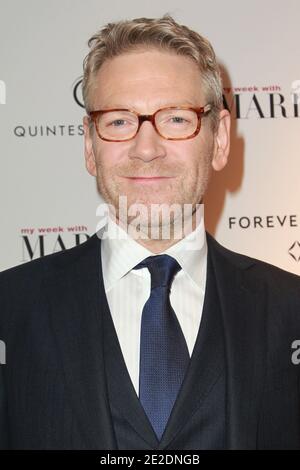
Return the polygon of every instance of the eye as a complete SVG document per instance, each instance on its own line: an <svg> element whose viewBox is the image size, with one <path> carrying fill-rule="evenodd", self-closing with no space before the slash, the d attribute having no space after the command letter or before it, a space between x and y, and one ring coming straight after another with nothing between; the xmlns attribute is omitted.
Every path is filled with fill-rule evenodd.
<svg viewBox="0 0 300 470"><path fill-rule="evenodd" d="M109 124L109 125L113 125L115 127L119 127L121 126L117 124L121 124L126 122L125 121L124 119L117 119L115 120L110 123Z"/></svg>
<svg viewBox="0 0 300 470"><path fill-rule="evenodd" d="M182 117L178 116L171 116L171 119L174 120L175 123L179 123L188 122L187 120Z"/></svg>

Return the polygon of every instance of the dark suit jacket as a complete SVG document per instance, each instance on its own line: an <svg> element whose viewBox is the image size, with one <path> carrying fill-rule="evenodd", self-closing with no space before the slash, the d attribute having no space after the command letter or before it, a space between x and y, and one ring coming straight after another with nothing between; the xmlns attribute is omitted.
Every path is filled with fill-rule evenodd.
<svg viewBox="0 0 300 470"><path fill-rule="evenodd" d="M101 337L103 307L107 306L101 267L100 240L95 233L87 242L68 250L50 255L0 273L0 337L6 344L6 365L0 365L0 444L3 448L56 449L116 449L105 378ZM227 421L228 449L300 448L300 367L292 363L292 342L300 337L300 278L263 262L226 250L207 233L208 248L216 275L217 288L221 302L225 341L228 423Z"/></svg>

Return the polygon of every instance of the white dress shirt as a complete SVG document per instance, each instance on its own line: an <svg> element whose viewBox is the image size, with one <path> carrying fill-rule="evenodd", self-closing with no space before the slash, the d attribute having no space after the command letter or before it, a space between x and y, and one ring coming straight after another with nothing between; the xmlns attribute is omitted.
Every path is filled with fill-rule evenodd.
<svg viewBox="0 0 300 470"><path fill-rule="evenodd" d="M137 394L139 393L140 328L143 308L150 295L151 285L151 278L149 270L145 268L133 270L136 265L149 256L155 255L131 237L108 216L105 229L107 232L101 243L102 268L105 291L114 325L127 369ZM207 260L207 247L203 213L203 206L201 206L201 218L195 230L160 254L167 254L175 258L182 268L175 276L171 285L170 302L176 314L187 343L190 356L193 350L200 325L204 300L206 280ZM109 235L111 229L114 236Z"/></svg>

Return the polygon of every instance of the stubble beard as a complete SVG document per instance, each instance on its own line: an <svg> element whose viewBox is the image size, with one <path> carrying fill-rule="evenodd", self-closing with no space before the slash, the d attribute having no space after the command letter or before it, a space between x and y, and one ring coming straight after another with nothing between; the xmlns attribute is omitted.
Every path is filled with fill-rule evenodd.
<svg viewBox="0 0 300 470"><path fill-rule="evenodd" d="M210 180L212 171L211 164L211 153L207 152L202 163L202 167L197 176L190 187L187 186L185 191L180 191L180 197L176 197L176 200L167 204L167 209L165 201L154 200L155 202L151 201L151 192L149 187L146 193L141 191L134 200L128 200L127 194L122 194L121 184L115 180L113 174L107 176L105 180L110 181L113 189L109 189L105 183L103 177L104 171L100 162L97 166L97 189L104 202L114 208L114 212L111 217L126 231L130 231L130 227L134 229L136 235L137 224L142 238L152 239L155 232L155 238L161 240L166 238L166 234L172 239L180 237L180 233L184 233L184 226L190 223L192 224L192 230L196 229L194 216L199 206L202 202ZM127 196L127 211L120 211L120 196ZM138 212L139 206L143 206L142 216ZM197 184L200 177L201 183Z"/></svg>

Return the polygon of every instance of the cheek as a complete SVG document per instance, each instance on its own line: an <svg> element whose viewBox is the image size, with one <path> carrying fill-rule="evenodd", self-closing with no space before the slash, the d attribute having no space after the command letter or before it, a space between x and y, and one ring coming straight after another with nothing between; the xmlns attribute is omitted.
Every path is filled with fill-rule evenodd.
<svg viewBox="0 0 300 470"><path fill-rule="evenodd" d="M117 151L112 147L107 144L103 143L102 145L94 149L94 153L96 156L96 162L97 170L99 177L104 174L113 172L118 164L120 158Z"/></svg>
<svg viewBox="0 0 300 470"><path fill-rule="evenodd" d="M199 141L195 141L191 140L190 142L183 142L181 146L177 150L177 160L178 164L182 167L183 173L190 179L194 177L198 174L199 167L201 167L201 162L202 158L201 157L203 150L200 145Z"/></svg>
<svg viewBox="0 0 300 470"><path fill-rule="evenodd" d="M189 148L189 152L186 156L185 162L183 162L183 168L182 185L190 192L197 192L197 188L200 187L209 179L211 171L212 151L212 142L204 142L203 145L194 145Z"/></svg>

